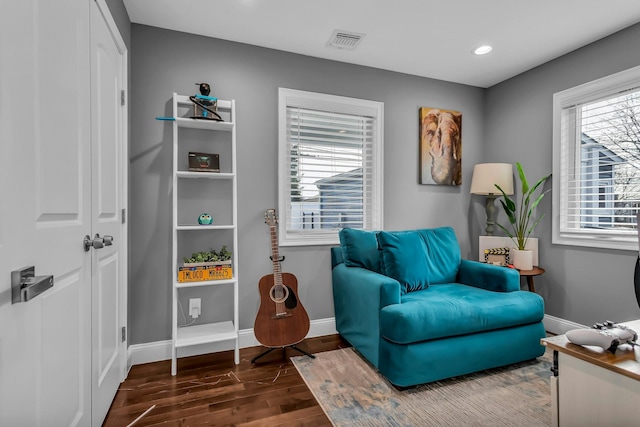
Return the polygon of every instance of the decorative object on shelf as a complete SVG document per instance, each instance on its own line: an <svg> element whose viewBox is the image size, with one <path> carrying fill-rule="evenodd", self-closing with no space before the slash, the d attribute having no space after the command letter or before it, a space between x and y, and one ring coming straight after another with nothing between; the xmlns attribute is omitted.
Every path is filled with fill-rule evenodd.
<svg viewBox="0 0 640 427"><path fill-rule="evenodd" d="M509 220L510 229L498 223L498 226L509 236L516 246L513 251L513 261L514 267L520 270L531 270L533 267L531 251L527 251L525 247L528 239L531 233L544 216L544 213L537 218L533 215L534 210L543 198L550 190L543 191L537 196L535 196L536 191L552 176L550 174L538 180L534 186L530 187L521 164L517 161L516 166L521 185L521 192L519 206L511 199L500 185L495 185L502 194L500 201Z"/></svg>
<svg viewBox="0 0 640 427"><path fill-rule="evenodd" d="M214 250L193 253L190 257L183 257L184 264L178 269L178 282L182 283L187 282L204 281L230 279L233 277L232 264L231 258L232 254L224 245L218 253Z"/></svg>
<svg viewBox="0 0 640 427"><path fill-rule="evenodd" d="M220 172L219 159L219 155L215 154L198 152L188 152L188 159L189 171L208 172Z"/></svg>
<svg viewBox="0 0 640 427"><path fill-rule="evenodd" d="M510 260L510 249L507 247L503 247L499 248L484 249L484 262L489 264L505 266L511 263Z"/></svg>
<svg viewBox="0 0 640 427"><path fill-rule="evenodd" d="M461 185L462 181L462 151L461 126L462 114L457 111L423 107L419 109L420 123L420 184Z"/></svg>
<svg viewBox="0 0 640 427"><path fill-rule="evenodd" d="M199 87L200 93L189 97L194 105L194 114L193 119L201 119L219 121L224 121L217 112L217 98L209 96L211 91L209 83L196 83Z"/></svg>
<svg viewBox="0 0 640 427"><path fill-rule="evenodd" d="M495 227L497 215L497 207L493 204L499 193L495 185L497 184L503 189L505 194L509 195L513 195L513 169L511 164L501 163L486 163L482 164L475 164L470 191L471 194L486 196L486 203L485 207L487 218L485 231L487 236L493 236L495 231Z"/></svg>
<svg viewBox="0 0 640 427"><path fill-rule="evenodd" d="M219 262L198 263L192 264L186 263L178 269L178 283L207 281L231 279L233 276L233 271L231 261L217 261Z"/></svg>
<svg viewBox="0 0 640 427"><path fill-rule="evenodd" d="M270 230L272 253L270 257L273 267L273 273L263 276L260 280L258 285L261 299L260 306L254 324L254 333L257 340L263 345L270 349L252 359L252 363L275 348L281 348L290 347L310 357L314 356L294 346L306 337L310 327L309 316L297 297L297 279L292 273L282 273L280 263L284 259L279 256L278 250L276 226L277 222L277 214L275 209L270 209L265 212L265 221L268 225Z"/></svg>
<svg viewBox="0 0 640 427"><path fill-rule="evenodd" d="M217 253L213 248L209 251L205 251L197 252L192 253L191 257L184 257L183 259L184 263L201 263L223 261L230 261L233 253L228 250L226 244Z"/></svg>
<svg viewBox="0 0 640 427"><path fill-rule="evenodd" d="M213 219L211 215L207 213L202 213L198 218L198 223L201 225L210 225L213 223Z"/></svg>

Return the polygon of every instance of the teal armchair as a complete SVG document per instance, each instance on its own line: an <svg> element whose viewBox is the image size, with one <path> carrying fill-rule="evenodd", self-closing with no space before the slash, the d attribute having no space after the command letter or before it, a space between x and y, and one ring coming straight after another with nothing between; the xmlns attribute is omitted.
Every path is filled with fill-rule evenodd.
<svg viewBox="0 0 640 427"><path fill-rule="evenodd" d="M543 324L544 304L540 295L520 290L519 273L512 269L462 259L453 228L443 228L389 232L369 232L344 228L340 233L341 247L331 248L334 304L337 331L365 358L396 386L411 386L536 358L545 352L539 340L546 335Z"/></svg>

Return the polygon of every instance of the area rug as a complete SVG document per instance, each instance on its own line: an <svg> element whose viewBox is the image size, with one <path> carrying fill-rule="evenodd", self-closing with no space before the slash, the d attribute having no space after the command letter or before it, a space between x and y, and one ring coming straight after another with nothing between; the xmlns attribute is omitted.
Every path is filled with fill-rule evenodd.
<svg viewBox="0 0 640 427"><path fill-rule="evenodd" d="M290 358L293 363L334 426L547 426L551 425L551 404L549 382L551 374L551 358L549 350L539 359L401 390L394 387L352 348L317 353L315 359L302 356Z"/></svg>

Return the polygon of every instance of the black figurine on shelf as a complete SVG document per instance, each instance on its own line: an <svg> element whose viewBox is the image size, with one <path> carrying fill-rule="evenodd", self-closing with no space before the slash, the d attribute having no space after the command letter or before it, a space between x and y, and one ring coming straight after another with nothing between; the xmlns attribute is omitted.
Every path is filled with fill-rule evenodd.
<svg viewBox="0 0 640 427"><path fill-rule="evenodd" d="M211 90L209 83L196 83L199 87L200 93L189 97L194 104L194 114L193 119L201 119L219 121L224 121L217 112L217 98L210 96Z"/></svg>

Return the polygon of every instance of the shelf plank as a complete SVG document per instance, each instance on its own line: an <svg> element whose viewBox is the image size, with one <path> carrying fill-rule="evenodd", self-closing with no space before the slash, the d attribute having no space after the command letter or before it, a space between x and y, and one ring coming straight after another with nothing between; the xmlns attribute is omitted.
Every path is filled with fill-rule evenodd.
<svg viewBox="0 0 640 427"><path fill-rule="evenodd" d="M175 345L177 348L182 347L209 343L237 339L238 335L232 321L211 323L178 328L177 337L175 340Z"/></svg>
<svg viewBox="0 0 640 427"><path fill-rule="evenodd" d="M180 282L174 281L174 286L179 289L185 288L189 288L207 286L215 286L227 284L234 284L238 281L235 276L230 279L210 280L206 281L184 282Z"/></svg>
<svg viewBox="0 0 640 427"><path fill-rule="evenodd" d="M236 228L234 225L206 225L191 224L187 225L179 225L175 228L179 231L192 231L196 230L200 231L207 230L232 230Z"/></svg>
<svg viewBox="0 0 640 427"><path fill-rule="evenodd" d="M230 180L234 178L236 174L232 173L205 172L189 171L176 171L176 176L179 178L205 179L215 179Z"/></svg>

